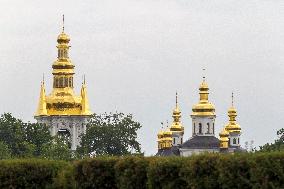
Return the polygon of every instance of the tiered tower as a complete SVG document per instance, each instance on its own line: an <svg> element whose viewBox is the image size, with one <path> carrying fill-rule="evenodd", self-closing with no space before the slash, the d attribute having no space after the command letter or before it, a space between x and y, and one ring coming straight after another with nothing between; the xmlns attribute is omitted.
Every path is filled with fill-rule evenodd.
<svg viewBox="0 0 284 189"><path fill-rule="evenodd" d="M229 122L225 127L225 128L229 133L229 148L233 148L235 149L240 148L240 141L241 129L240 125L236 122L237 112L237 111L234 106L234 97L232 92L232 104L231 108L229 108L228 112Z"/></svg>
<svg viewBox="0 0 284 189"><path fill-rule="evenodd" d="M211 103L209 102L208 97L209 93L209 89L208 85L205 80L205 77L203 77L203 80L199 88L199 91L200 99L199 103L193 106L191 118L192 118L192 126L193 124L192 131L192 136L214 136L215 134L215 120L216 116L215 113L215 106Z"/></svg>
<svg viewBox="0 0 284 189"><path fill-rule="evenodd" d="M59 135L63 135L69 139L70 143L70 147L73 151L80 143L80 135L86 132L86 125L91 114L87 94L85 78L82 84L81 93L80 95L75 95L74 90L73 79L74 73L74 65L69 58L69 45L70 39L68 35L64 32L64 16L63 18L63 28L57 39L58 44L57 47L58 51L58 55L57 60L53 63L52 67L53 71L53 87L52 92L48 95L45 94L45 86L44 79L41 83L41 87L38 108L35 114L35 118L38 123L42 123L48 125L50 129L52 136Z"/></svg>
<svg viewBox="0 0 284 189"><path fill-rule="evenodd" d="M178 95L176 91L176 105L173 111L173 116L172 114L173 120L173 121L171 125L170 130L172 133L173 140L172 143L173 146L178 146L182 144L183 143L184 127L182 125L180 120L181 116L181 112L178 106Z"/></svg>
<svg viewBox="0 0 284 189"><path fill-rule="evenodd" d="M213 104L209 102L208 97L209 93L209 89L208 85L205 80L205 77L203 77L203 80L199 88L199 92L200 98L199 103L193 106L191 115L192 121L192 137L181 145L180 152L180 156L190 156L193 154L197 154L205 152L220 152L219 143L219 139L215 137L215 119L216 117L215 112L215 108Z"/></svg>

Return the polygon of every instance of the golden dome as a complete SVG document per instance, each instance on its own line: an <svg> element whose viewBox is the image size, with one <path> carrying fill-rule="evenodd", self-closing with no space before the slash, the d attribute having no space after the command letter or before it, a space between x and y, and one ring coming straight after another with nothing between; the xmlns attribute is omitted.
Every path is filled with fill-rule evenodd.
<svg viewBox="0 0 284 189"><path fill-rule="evenodd" d="M58 43L69 43L70 39L70 38L66 33L65 34L63 30L62 33L58 35L57 40Z"/></svg>
<svg viewBox="0 0 284 189"><path fill-rule="evenodd" d="M161 139L163 136L164 132L162 130L160 131L159 132L157 136L158 136L158 139Z"/></svg>
<svg viewBox="0 0 284 189"><path fill-rule="evenodd" d="M167 130L163 132L163 137L167 138L168 137L172 137L172 133L168 128Z"/></svg>
<svg viewBox="0 0 284 189"><path fill-rule="evenodd" d="M223 129L219 134L219 135L221 138L226 137L230 136L229 135L229 133L224 127Z"/></svg>
<svg viewBox="0 0 284 189"><path fill-rule="evenodd" d="M208 84L207 84L204 79L199 88L200 99L199 103L193 106L192 111L193 111L192 114L194 116L215 116L215 106L211 103L208 101L209 89Z"/></svg>
<svg viewBox="0 0 284 189"><path fill-rule="evenodd" d="M230 133L231 132L241 132L241 128L239 124L237 124L236 120L237 114L237 110L234 108L233 103L233 92L232 94L232 106L229 108L228 113L229 119L229 123L225 126L226 130Z"/></svg>
<svg viewBox="0 0 284 189"><path fill-rule="evenodd" d="M170 131L175 132L182 132L184 131L184 127L182 125L180 121L181 116L181 112L178 106L178 96L176 92L176 105L174 109L173 110L173 115L172 113L173 121L173 122L170 128Z"/></svg>

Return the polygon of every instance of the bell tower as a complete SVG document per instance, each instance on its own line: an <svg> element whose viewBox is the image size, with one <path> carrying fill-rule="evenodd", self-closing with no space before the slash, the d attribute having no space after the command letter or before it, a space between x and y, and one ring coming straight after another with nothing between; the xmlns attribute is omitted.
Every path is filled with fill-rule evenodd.
<svg viewBox="0 0 284 189"><path fill-rule="evenodd" d="M74 73L74 65L69 57L69 53L70 45L69 47L70 37L64 32L64 14L63 17L63 23L62 32L58 35L57 40L57 46L58 52L57 59L52 65L53 84L53 88L50 94L46 96L44 79L41 83L41 87L39 101L37 110L34 116L38 123L46 124L49 128L52 136L58 135L60 136L62 135L67 138L70 144L70 148L73 150L76 150L77 146L80 145L80 135L86 132L86 126L91 115L92 114L89 108L89 103L87 95L87 90L85 78L82 84L81 91L81 95L75 95L74 88L73 79Z"/></svg>

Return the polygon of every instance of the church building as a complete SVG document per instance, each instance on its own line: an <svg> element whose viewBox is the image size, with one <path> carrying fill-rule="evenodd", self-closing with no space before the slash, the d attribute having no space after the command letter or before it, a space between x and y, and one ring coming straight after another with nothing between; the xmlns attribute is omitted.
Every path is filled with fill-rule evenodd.
<svg viewBox="0 0 284 189"><path fill-rule="evenodd" d="M69 45L70 39L68 35L64 32L64 16L63 19L63 30L59 35L57 39L57 44L58 54L57 59L52 65L53 84L53 88L50 94L46 95L45 87L45 83L44 78L41 84L40 94L37 111L34 116L38 123L46 124L49 128L52 136L57 135L67 137L69 145L72 150L76 150L77 146L80 145L80 135L86 132L86 125L92 113L89 108L89 104L87 94L86 83L84 78L81 88L81 95L75 95L73 81L74 73L74 65L71 61L69 57Z"/></svg>
<svg viewBox="0 0 284 189"><path fill-rule="evenodd" d="M181 112L177 105L177 96L176 99L176 107L173 112L173 116L174 120L172 126L163 131L163 130L158 133L158 149L157 156L167 156L171 155L184 156L190 156L194 154L198 154L206 152L217 153L231 153L239 151L245 151L240 146L240 141L241 129L240 125L236 123L237 112L233 105L233 94L232 97L232 107L228 110L229 122L219 134L220 138L219 140L215 135L215 120L216 116L215 111L215 106L208 100L209 94L209 88L204 77L199 89L199 93L200 99L198 103L192 107L192 112L191 116L192 122L192 135L189 139L184 142L183 141L184 128L181 124L180 120L181 116Z"/></svg>

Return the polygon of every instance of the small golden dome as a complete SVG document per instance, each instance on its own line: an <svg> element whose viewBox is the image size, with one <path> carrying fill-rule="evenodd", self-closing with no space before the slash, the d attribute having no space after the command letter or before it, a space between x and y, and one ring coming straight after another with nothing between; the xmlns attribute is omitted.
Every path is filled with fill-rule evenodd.
<svg viewBox="0 0 284 189"><path fill-rule="evenodd" d="M203 81L200 85L199 90L202 91L208 91L209 89L208 85L204 79Z"/></svg>
<svg viewBox="0 0 284 189"><path fill-rule="evenodd" d="M231 132L241 132L241 128L239 124L236 123L237 111L234 107L233 104L233 100L232 101L232 105L229 109L228 111L229 123L225 126L226 130L230 133ZM232 97L233 98L233 94Z"/></svg>
<svg viewBox="0 0 284 189"><path fill-rule="evenodd" d="M158 139L161 139L163 137L164 133L162 130L158 133L157 137L158 135Z"/></svg>
<svg viewBox="0 0 284 189"><path fill-rule="evenodd" d="M228 137L229 136L229 132L224 128L223 129L219 134L219 135L221 138L224 137Z"/></svg>
<svg viewBox="0 0 284 189"><path fill-rule="evenodd" d="M168 128L167 130L163 132L163 137L172 137L172 133Z"/></svg>
<svg viewBox="0 0 284 189"><path fill-rule="evenodd" d="M57 42L60 43L69 43L70 39L70 38L66 33L62 32L62 33L58 35Z"/></svg>

